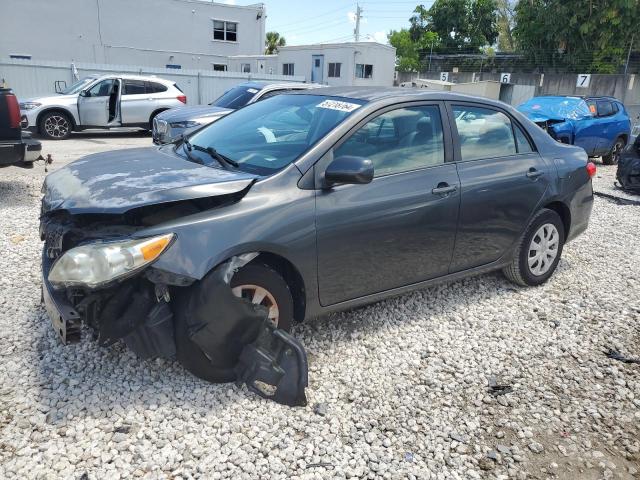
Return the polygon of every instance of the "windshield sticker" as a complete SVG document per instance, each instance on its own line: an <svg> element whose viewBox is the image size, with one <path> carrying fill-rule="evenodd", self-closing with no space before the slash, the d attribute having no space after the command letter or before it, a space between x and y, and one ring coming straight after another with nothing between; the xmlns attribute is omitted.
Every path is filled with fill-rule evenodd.
<svg viewBox="0 0 640 480"><path fill-rule="evenodd" d="M360 105L358 104L348 102L331 100L325 100L318 105L317 106L318 108L322 108L341 111L346 112L351 112L360 107Z"/></svg>
<svg viewBox="0 0 640 480"><path fill-rule="evenodd" d="M249 88L248 87L247 92L254 94L258 92L259 90L253 88Z"/></svg>

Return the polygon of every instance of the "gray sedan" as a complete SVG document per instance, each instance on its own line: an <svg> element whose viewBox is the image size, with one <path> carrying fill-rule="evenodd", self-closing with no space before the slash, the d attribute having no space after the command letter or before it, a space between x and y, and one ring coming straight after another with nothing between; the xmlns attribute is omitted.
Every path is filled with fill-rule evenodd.
<svg viewBox="0 0 640 480"><path fill-rule="evenodd" d="M194 374L213 381L252 377L260 368L245 368L250 363L241 346L256 339L255 320L258 311L278 327L274 334L281 341L295 321L370 303L417 288L493 270L502 270L508 279L521 286L541 285L555 272L565 244L586 230L593 203L591 179L596 169L582 148L558 143L520 113L503 103L453 93L353 87L320 89L276 96L235 111L177 144L97 154L72 163L47 176L42 218L44 298L56 329L66 340L77 337L82 321L97 330L100 343L107 345L121 338L142 357L175 356ZM283 366L296 348L267 345L260 351L273 353L265 369ZM238 360L243 369L229 370Z"/></svg>

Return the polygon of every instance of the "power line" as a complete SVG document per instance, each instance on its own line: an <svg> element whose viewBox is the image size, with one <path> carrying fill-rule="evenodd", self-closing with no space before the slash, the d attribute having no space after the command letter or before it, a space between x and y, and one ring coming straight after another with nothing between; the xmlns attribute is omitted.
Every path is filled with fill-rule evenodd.
<svg viewBox="0 0 640 480"><path fill-rule="evenodd" d="M317 15L313 15L313 17L308 16L303 19L284 24L277 25L269 28L274 30L281 29L290 25L298 25L303 23L314 22L318 19L335 13L341 11L343 11L350 7L343 6L336 9L325 12Z"/></svg>

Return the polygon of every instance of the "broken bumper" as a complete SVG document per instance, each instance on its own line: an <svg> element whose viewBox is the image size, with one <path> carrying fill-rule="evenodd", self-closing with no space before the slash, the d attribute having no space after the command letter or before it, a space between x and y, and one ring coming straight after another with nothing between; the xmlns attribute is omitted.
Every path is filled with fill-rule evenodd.
<svg viewBox="0 0 640 480"><path fill-rule="evenodd" d="M186 368L196 375L211 381L245 383L249 389L261 396L289 406L306 405L305 389L308 383L308 371L306 354L302 346L294 337L272 325L265 309L233 295L228 284L229 270L233 265L233 260L221 265L203 279L188 287L168 289L166 284L155 284L143 275L125 280L119 285L97 291L57 290L48 282L47 276L53 262L44 249L42 261L42 300L53 327L63 343L80 342L82 324L92 327L101 346L108 346L121 340L142 359L159 358L178 359ZM194 349L200 349L199 356L206 361L195 368L190 362Z"/></svg>

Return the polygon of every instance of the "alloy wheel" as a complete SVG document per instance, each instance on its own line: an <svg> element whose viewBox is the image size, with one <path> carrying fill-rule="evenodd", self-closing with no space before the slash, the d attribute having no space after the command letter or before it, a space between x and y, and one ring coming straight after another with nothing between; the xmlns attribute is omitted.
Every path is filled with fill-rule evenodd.
<svg viewBox="0 0 640 480"><path fill-rule="evenodd" d="M44 124L44 128L46 132L50 137L57 138L63 138L68 134L69 130L69 124L68 120L64 117L60 115L51 115L46 119Z"/></svg>
<svg viewBox="0 0 640 480"><path fill-rule="evenodd" d="M278 326L279 314L278 306L274 297L268 290L260 286L247 284L248 285L240 285L232 288L232 291L235 296L239 298L243 298L254 304L262 305L268 309L268 318L274 323L276 327Z"/></svg>
<svg viewBox="0 0 640 480"><path fill-rule="evenodd" d="M555 225L547 223L540 227L532 238L529 246L528 257L528 265L530 270L533 275L540 276L548 272L552 266L558 254L559 242L559 233Z"/></svg>

